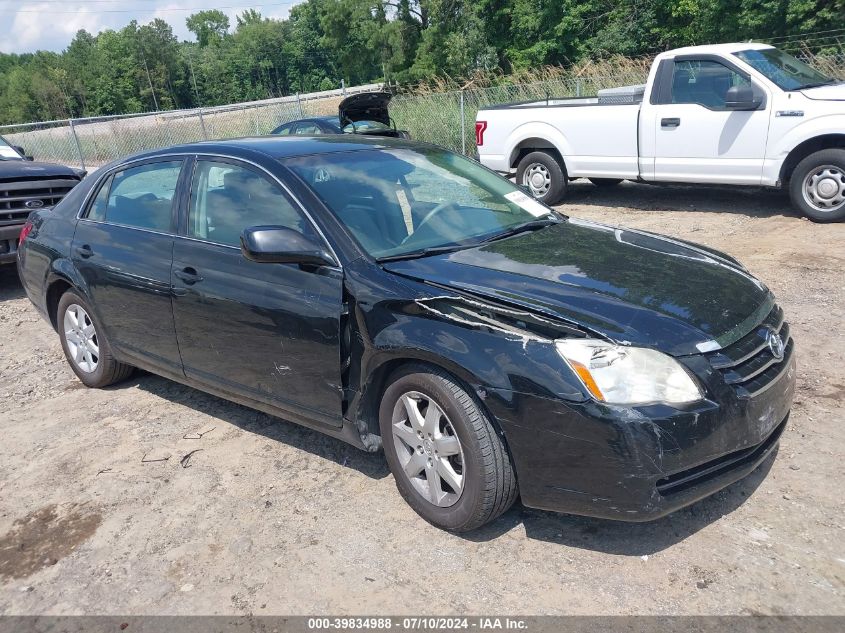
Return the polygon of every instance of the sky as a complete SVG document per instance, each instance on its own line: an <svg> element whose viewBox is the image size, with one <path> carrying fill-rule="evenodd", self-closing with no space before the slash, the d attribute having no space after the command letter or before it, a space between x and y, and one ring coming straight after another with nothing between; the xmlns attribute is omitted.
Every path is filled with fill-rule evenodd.
<svg viewBox="0 0 845 633"><path fill-rule="evenodd" d="M20 53L44 50L59 52L67 47L78 30L84 29L95 35L105 29L120 29L134 18L143 25L159 17L170 24L179 40L194 39L185 26L186 17L200 10L219 8L230 17L231 24L235 26L235 16L249 8L258 9L265 17L286 18L291 7L302 0L269 0L265 2L251 3L245 0L0 0L0 53Z"/></svg>

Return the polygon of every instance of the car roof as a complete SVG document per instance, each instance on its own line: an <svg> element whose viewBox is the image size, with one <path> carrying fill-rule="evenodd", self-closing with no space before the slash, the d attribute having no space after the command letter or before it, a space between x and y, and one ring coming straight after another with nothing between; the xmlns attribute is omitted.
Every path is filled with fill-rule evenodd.
<svg viewBox="0 0 845 633"><path fill-rule="evenodd" d="M737 43L730 43L689 46L671 50L657 55L658 59L669 58L681 55L712 54L720 54L727 55L746 50L761 50L775 48L771 45L757 42L741 42Z"/></svg>
<svg viewBox="0 0 845 633"><path fill-rule="evenodd" d="M425 146L423 143L386 137L348 134L326 134L317 136L267 136L197 142L168 147L136 154L118 161L118 163L176 153L197 153L220 154L246 158L257 152L275 159L309 155L381 148L409 148Z"/></svg>

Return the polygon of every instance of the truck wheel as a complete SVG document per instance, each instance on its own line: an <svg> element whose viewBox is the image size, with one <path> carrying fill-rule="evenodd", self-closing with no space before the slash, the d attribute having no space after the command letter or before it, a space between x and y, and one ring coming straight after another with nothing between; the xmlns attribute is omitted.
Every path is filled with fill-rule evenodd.
<svg viewBox="0 0 845 633"><path fill-rule="evenodd" d="M566 193L567 185L567 178L564 166L560 164L556 158L544 151L536 151L528 154L518 163L516 182L528 188L532 195L542 202L550 206L558 203Z"/></svg>
<svg viewBox="0 0 845 633"><path fill-rule="evenodd" d="M598 187L608 187L617 185L621 183L623 179L605 178L589 178L592 184Z"/></svg>
<svg viewBox="0 0 845 633"><path fill-rule="evenodd" d="M803 159L796 167L791 176L789 186L790 194L793 204L814 222L833 222L845 219L845 149L826 149L812 154Z"/></svg>
<svg viewBox="0 0 845 633"><path fill-rule="evenodd" d="M73 291L67 291L61 298L58 305L56 322L63 350L72 369L79 379L88 387L101 388L128 378L133 371L132 367L114 360L110 346L100 325L94 321L93 312L84 300Z"/></svg>
<svg viewBox="0 0 845 633"><path fill-rule="evenodd" d="M409 365L394 375L382 398L379 413L379 422L387 461L401 496L420 516L437 527L456 532L469 531L495 519L512 505L517 495L517 482L506 447L484 412L470 395L445 372L423 365Z"/></svg>

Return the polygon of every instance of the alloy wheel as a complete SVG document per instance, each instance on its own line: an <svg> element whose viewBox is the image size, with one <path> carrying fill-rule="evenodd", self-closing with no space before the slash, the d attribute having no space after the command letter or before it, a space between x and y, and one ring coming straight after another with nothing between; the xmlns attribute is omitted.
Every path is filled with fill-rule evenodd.
<svg viewBox="0 0 845 633"><path fill-rule="evenodd" d="M77 304L71 304L65 312L63 322L65 338L71 359L77 368L86 373L94 373L99 365L100 353L96 330L92 321L86 310Z"/></svg>
<svg viewBox="0 0 845 633"><path fill-rule="evenodd" d="M457 503L465 486L463 449L451 423L442 408L428 396L412 390L402 395L394 407L392 418L393 444L401 466L415 489L423 498L438 507L448 507Z"/></svg>

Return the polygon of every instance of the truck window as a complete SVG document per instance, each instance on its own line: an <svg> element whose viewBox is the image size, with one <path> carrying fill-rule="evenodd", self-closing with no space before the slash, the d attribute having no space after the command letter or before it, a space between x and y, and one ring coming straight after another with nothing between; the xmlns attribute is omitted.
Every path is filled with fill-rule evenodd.
<svg viewBox="0 0 845 633"><path fill-rule="evenodd" d="M750 83L744 77L719 62L707 60L685 60L675 62L673 72L671 98L673 103L698 104L711 109L724 109L727 90L733 86Z"/></svg>

